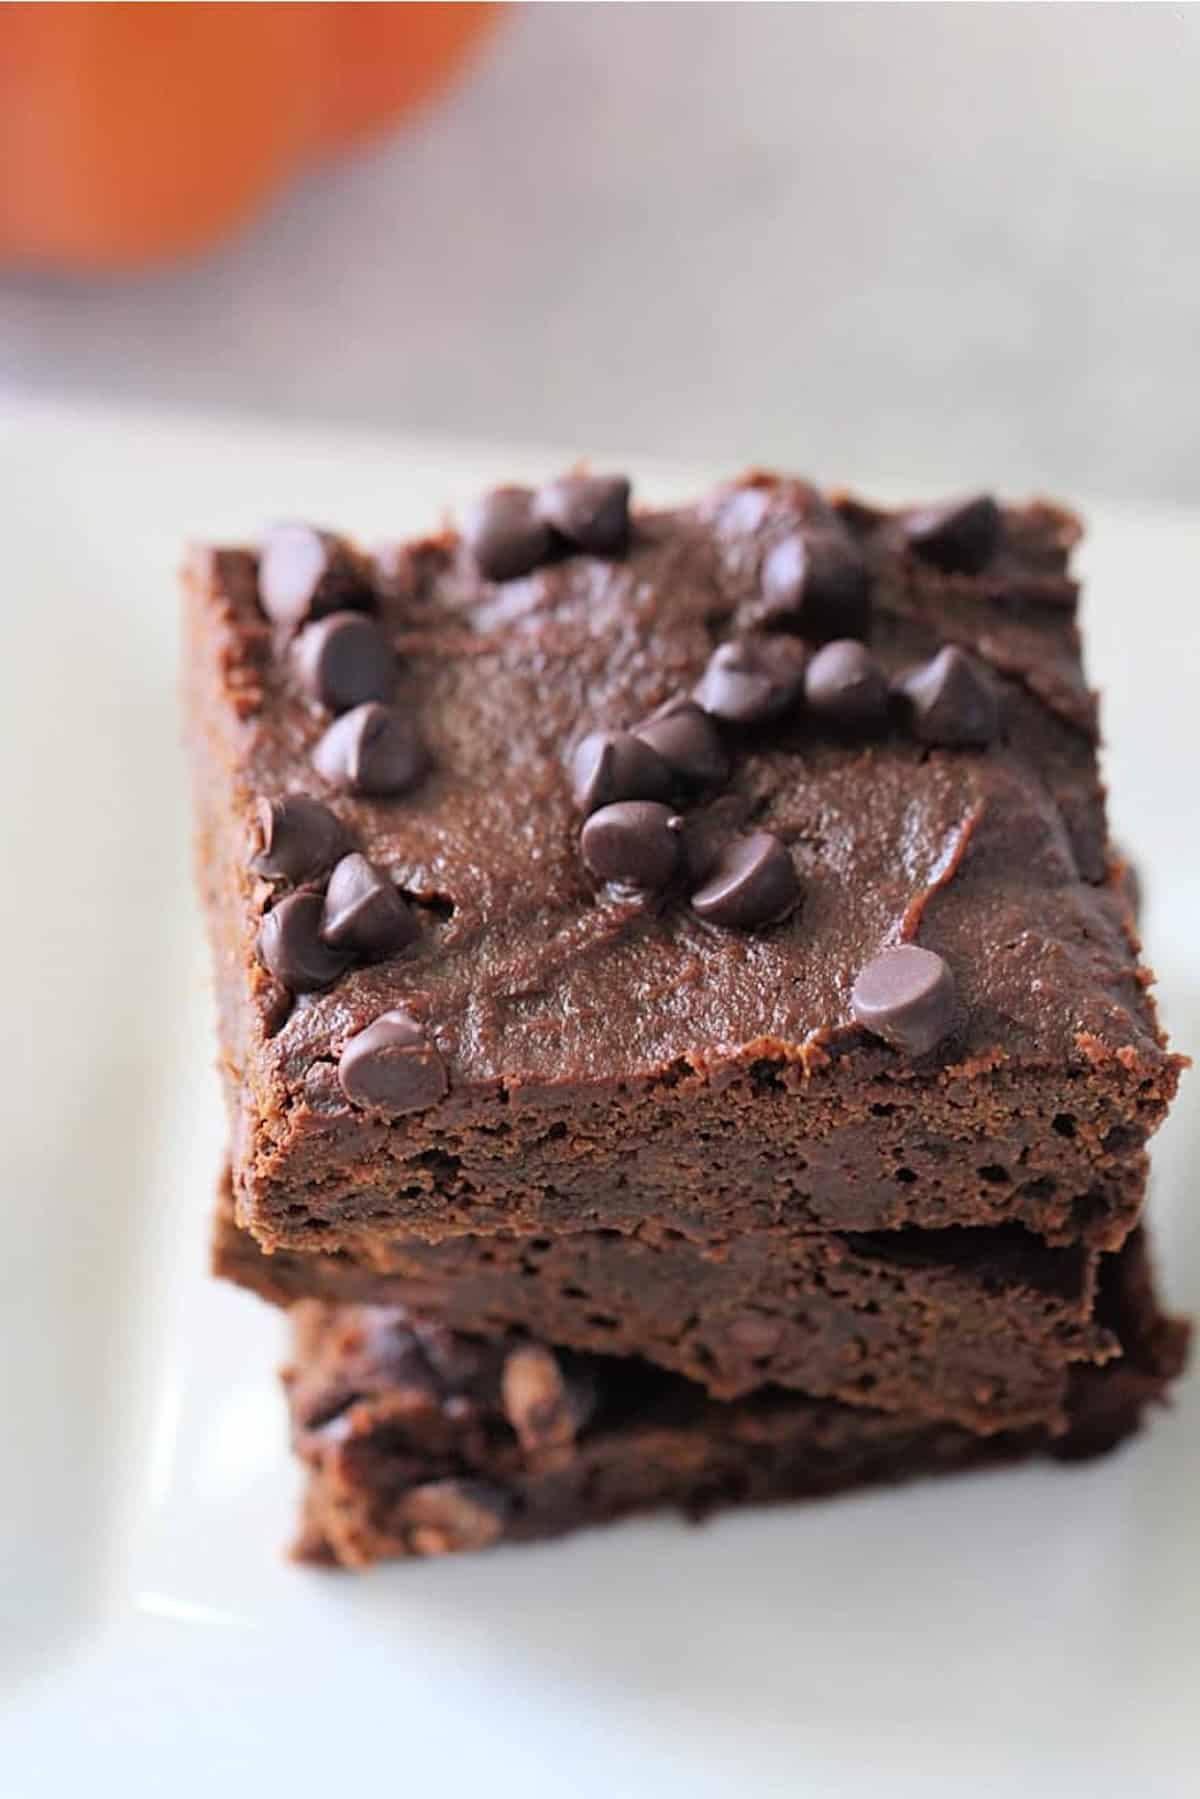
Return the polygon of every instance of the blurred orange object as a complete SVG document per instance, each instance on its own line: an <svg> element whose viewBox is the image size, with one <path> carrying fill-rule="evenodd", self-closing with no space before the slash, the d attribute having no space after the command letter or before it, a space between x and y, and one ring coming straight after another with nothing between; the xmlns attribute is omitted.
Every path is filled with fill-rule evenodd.
<svg viewBox="0 0 1200 1799"><path fill-rule="evenodd" d="M0 4L0 263L104 270L142 263L191 251L233 229L296 169L394 118L436 91L501 9L493 4L111 4Z"/></svg>

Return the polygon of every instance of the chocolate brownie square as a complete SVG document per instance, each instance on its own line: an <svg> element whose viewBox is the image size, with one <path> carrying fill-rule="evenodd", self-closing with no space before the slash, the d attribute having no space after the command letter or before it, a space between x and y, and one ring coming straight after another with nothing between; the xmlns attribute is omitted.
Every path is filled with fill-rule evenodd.
<svg viewBox="0 0 1200 1799"><path fill-rule="evenodd" d="M463 527L367 555L331 534L287 526L253 549L197 552L187 568L187 698L201 877L215 959L237 1222L265 1247L363 1258L397 1240L669 1232L701 1247L746 1233L843 1234L1023 1225L1053 1245L1119 1246L1144 1197L1146 1144L1174 1093L1179 1066L1161 1037L1104 817L1094 702L1082 673L1070 514L1044 503L1001 507L986 497L893 513L780 476L753 474L674 510L629 509L627 482L584 476L487 495Z"/></svg>

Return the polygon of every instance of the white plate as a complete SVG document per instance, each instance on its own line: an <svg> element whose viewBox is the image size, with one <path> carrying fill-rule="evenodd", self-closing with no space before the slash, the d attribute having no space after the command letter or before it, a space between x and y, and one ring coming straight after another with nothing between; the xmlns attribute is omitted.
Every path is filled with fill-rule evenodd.
<svg viewBox="0 0 1200 1799"><path fill-rule="evenodd" d="M287 438L235 422L175 423L41 409L0 419L3 611L3 1139L0 1346L4 1378L0 1791L14 1799L113 1792L209 1799L219 1779L238 1794L368 1791L502 1796L989 1793L1181 1796L1195 1791L1200 1765L1200 1400L1195 1377L1137 1446L1089 1469L1039 1467L722 1520L698 1532L664 1519L591 1534L564 1544L341 1579L295 1570L280 1559L296 1495L273 1368L282 1347L277 1316L205 1277L206 1220L222 1142L205 965L188 880L188 823L175 710L175 568L183 535L251 532L265 516L308 514L371 532L421 524L492 476L547 468L546 459L330 436ZM1094 511L1087 616L1091 668L1105 688L1117 828L1150 875L1147 935L1178 1042L1200 1043L1197 707L1200 703L1200 519ZM1200 1239L1185 1174L1199 1147L1193 1080L1158 1147L1157 1204L1170 1299L1200 1308Z"/></svg>

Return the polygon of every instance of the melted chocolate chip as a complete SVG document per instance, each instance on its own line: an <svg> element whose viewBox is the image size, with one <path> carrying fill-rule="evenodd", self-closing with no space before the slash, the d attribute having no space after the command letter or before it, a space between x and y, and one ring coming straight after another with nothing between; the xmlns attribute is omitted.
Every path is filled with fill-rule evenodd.
<svg viewBox="0 0 1200 1799"><path fill-rule="evenodd" d="M594 732L584 738L577 748L572 763L572 787L576 804L588 814L615 801L641 799L663 799L673 787L672 771L655 750L635 735L623 732Z"/></svg>
<svg viewBox="0 0 1200 1799"><path fill-rule="evenodd" d="M955 645L944 646L928 663L902 674L894 689L907 714L912 731L920 741L944 747L984 746L999 735L999 710L995 690L989 678L979 664Z"/></svg>
<svg viewBox="0 0 1200 1799"><path fill-rule="evenodd" d="M599 555L621 554L628 546L630 482L624 476L567 475L545 485L537 496L538 515L573 547Z"/></svg>
<svg viewBox="0 0 1200 1799"><path fill-rule="evenodd" d="M398 1008L385 1012L347 1042L339 1060L338 1079L345 1096L354 1104L397 1116L429 1108L441 1100L449 1089L445 1063L420 1026L405 1010Z"/></svg>
<svg viewBox="0 0 1200 1799"><path fill-rule="evenodd" d="M529 489L517 486L498 487L486 494L469 509L464 522L463 537L483 575L491 580L504 581L528 574L550 558L553 546L550 527L538 513L536 495Z"/></svg>
<svg viewBox="0 0 1200 1799"><path fill-rule="evenodd" d="M747 724L760 722L786 711L800 697L808 654L798 642L789 637L748 634L717 646L692 694L696 702L709 716L733 723Z"/></svg>
<svg viewBox="0 0 1200 1799"><path fill-rule="evenodd" d="M946 1036L953 1025L956 1011L955 986L949 966L940 955L910 943L885 950L866 965L856 980L850 999L857 1023L896 1048L915 1056L925 1054Z"/></svg>
<svg viewBox="0 0 1200 1799"><path fill-rule="evenodd" d="M675 872L680 855L678 830L681 822L667 805L644 801L629 801L608 805L593 813L584 826L580 839L584 863L597 878L651 891L667 886Z"/></svg>
<svg viewBox="0 0 1200 1799"><path fill-rule="evenodd" d="M511 1350L505 1360L501 1377L501 1400L505 1414L523 1449L534 1452L568 1446L574 1441L577 1419L568 1388L554 1353L539 1344L526 1343Z"/></svg>
<svg viewBox="0 0 1200 1799"><path fill-rule="evenodd" d="M729 762L718 732L708 715L693 700L680 696L666 702L649 717L633 727L633 735L657 753L681 782L699 786L723 782L729 775Z"/></svg>
<svg viewBox="0 0 1200 1799"><path fill-rule="evenodd" d="M754 613L756 621L774 628L792 631L817 644L835 638L866 637L870 620L869 578L859 551L845 531L817 528L793 534L776 545L763 563L761 599Z"/></svg>
<svg viewBox="0 0 1200 1799"><path fill-rule="evenodd" d="M392 707L370 701L343 715L330 726L314 749L312 760L319 773L330 783L359 794L375 796L396 795L412 787L428 767L428 755L414 726Z"/></svg>
<svg viewBox="0 0 1200 1799"><path fill-rule="evenodd" d="M302 891L282 899L261 921L257 945L259 959L272 975L294 994L317 991L330 985L346 971L351 959L348 953L325 944L320 935L323 901L318 893Z"/></svg>
<svg viewBox="0 0 1200 1799"><path fill-rule="evenodd" d="M888 683L878 664L861 643L854 639L841 639L828 643L815 653L805 672L805 700L810 714L836 727L862 731L874 731L882 728L888 716Z"/></svg>
<svg viewBox="0 0 1200 1799"><path fill-rule="evenodd" d="M322 705L339 713L367 701L391 701L396 685L396 660L386 636L375 620L358 613L344 611L330 614L307 626L296 640L294 654L299 678L306 692Z"/></svg>
<svg viewBox="0 0 1200 1799"><path fill-rule="evenodd" d="M321 877L346 850L347 836L342 824L328 807L305 794L295 794L271 801L260 799L256 805L262 846L251 858L250 869L265 878L299 883Z"/></svg>
<svg viewBox="0 0 1200 1799"><path fill-rule="evenodd" d="M976 573L986 565L998 546L1002 523L1000 509L990 495L978 494L954 499L909 513L904 520L905 535L910 546L920 558L945 572Z"/></svg>
<svg viewBox="0 0 1200 1799"><path fill-rule="evenodd" d="M333 870L326 889L321 934L327 944L365 956L387 956L411 944L420 935L415 915L386 874L356 851L343 857Z"/></svg>
<svg viewBox="0 0 1200 1799"><path fill-rule="evenodd" d="M704 884L691 897L692 908L702 919L719 926L750 929L778 922L794 909L801 895L793 863L781 841L770 832L757 831L733 840L722 849Z"/></svg>
<svg viewBox="0 0 1200 1799"><path fill-rule="evenodd" d="M499 1539L512 1509L512 1500L503 1489L482 1480L449 1477L410 1488L398 1501L397 1513L406 1530L409 1550L416 1555L431 1556L481 1549Z"/></svg>
<svg viewBox="0 0 1200 1799"><path fill-rule="evenodd" d="M364 568L348 544L336 535L304 524L286 523L271 527L261 542L257 586L262 609L274 622L291 626L341 610L370 610L374 596Z"/></svg>

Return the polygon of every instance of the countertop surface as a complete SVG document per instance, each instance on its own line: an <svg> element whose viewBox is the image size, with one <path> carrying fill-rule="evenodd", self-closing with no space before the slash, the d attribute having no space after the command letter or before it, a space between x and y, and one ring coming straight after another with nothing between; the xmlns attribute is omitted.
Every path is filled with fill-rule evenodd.
<svg viewBox="0 0 1200 1799"><path fill-rule="evenodd" d="M538 6L514 9L454 93L410 128L301 181L238 239L190 265L103 282L0 276L0 395L55 394L203 406L497 441L548 442L718 463L771 460L831 478L870 468L916 489L946 482L1191 502L1200 496L1200 413L1195 404L1200 236L1200 7L1084 6Z"/></svg>

